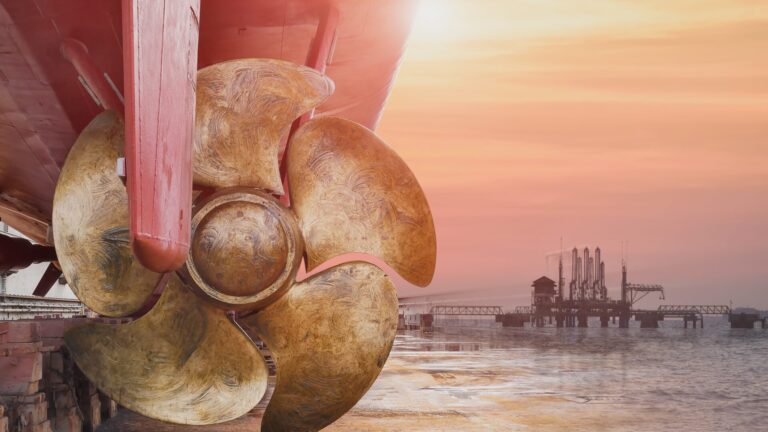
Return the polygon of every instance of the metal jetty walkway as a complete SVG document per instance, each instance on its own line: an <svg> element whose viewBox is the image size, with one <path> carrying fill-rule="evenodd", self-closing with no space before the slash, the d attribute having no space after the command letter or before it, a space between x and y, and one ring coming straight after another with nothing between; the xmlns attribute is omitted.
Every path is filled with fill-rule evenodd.
<svg viewBox="0 0 768 432"><path fill-rule="evenodd" d="M754 328L755 323L760 323L763 329L768 325L768 318L754 313L734 313L728 305L663 305L654 310L634 310L626 303L616 301L610 302L573 302L565 301L544 307L537 305L516 307L513 312L504 312L501 306L443 305L431 306L428 312L401 317L401 328L419 329L432 328L432 322L440 317L473 316L491 316L504 327L524 327L527 322L530 326L543 327L548 320L551 325L555 321L558 327L587 327L589 317L600 317L601 327L607 327L612 317L614 322L619 318L619 327L628 327L630 317L639 322L641 328L658 328L658 323L668 318L679 318L683 320L685 329L692 323L693 328L703 327L703 315L727 315L732 328Z"/></svg>
<svg viewBox="0 0 768 432"><path fill-rule="evenodd" d="M678 317L683 319L685 329L690 321L693 325L693 328L697 328L697 322L703 327L704 323L703 319L704 315L731 315L731 307L724 305L661 305L655 310L639 310L633 311L636 320L641 322L641 327L651 328L658 327L658 322L663 320L667 317Z"/></svg>

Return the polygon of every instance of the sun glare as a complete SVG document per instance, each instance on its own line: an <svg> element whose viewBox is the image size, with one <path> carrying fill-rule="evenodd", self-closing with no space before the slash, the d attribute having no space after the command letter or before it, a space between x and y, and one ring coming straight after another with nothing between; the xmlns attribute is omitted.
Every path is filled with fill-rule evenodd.
<svg viewBox="0 0 768 432"><path fill-rule="evenodd" d="M441 0L420 0L415 17L413 31L415 37L426 39L441 39L449 35L456 25L455 20L455 12L453 8L452 2Z"/></svg>

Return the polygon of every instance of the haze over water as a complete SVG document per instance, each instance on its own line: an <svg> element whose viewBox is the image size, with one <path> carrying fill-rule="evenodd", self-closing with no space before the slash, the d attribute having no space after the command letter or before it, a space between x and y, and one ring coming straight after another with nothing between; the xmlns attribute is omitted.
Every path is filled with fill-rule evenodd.
<svg viewBox="0 0 768 432"><path fill-rule="evenodd" d="M526 297L532 280L545 273L544 255L558 248L562 236L566 249L578 244L603 247L609 286L615 287L620 273L621 241L629 241L631 281L663 284L671 304L729 304L768 309L768 199L768 15L768 2L751 0L619 0L598 2L587 0L422 0L403 63L377 133L405 159L426 191L434 215L438 242L437 275L426 290L399 286L401 295L420 295L463 290L504 288Z"/></svg>
<svg viewBox="0 0 768 432"><path fill-rule="evenodd" d="M705 329L683 329L680 321L665 321L662 328L521 329L517 328L437 331L432 335L410 332L400 335L382 375L362 401L347 415L328 429L338 431L358 430L393 431L397 430L548 431L658 431L671 430L704 432L768 430L768 378L765 373L765 362L768 357L768 330L729 329L727 319L707 318Z"/></svg>

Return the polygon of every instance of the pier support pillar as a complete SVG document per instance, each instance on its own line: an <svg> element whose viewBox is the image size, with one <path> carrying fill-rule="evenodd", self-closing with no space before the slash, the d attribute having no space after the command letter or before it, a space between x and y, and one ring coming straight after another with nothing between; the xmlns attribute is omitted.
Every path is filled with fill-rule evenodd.
<svg viewBox="0 0 768 432"><path fill-rule="evenodd" d="M736 314L732 313L729 316L729 321L732 329L739 328L750 329L754 328L755 322L761 320L757 314L741 313Z"/></svg>
<svg viewBox="0 0 768 432"><path fill-rule="evenodd" d="M587 328L588 326L588 314L584 313L579 313L577 319L578 317L578 327L581 328Z"/></svg>
<svg viewBox="0 0 768 432"><path fill-rule="evenodd" d="M644 313L636 316L636 320L640 322L640 328L658 328L658 322L664 318L656 313Z"/></svg>
<svg viewBox="0 0 768 432"><path fill-rule="evenodd" d="M684 316L683 320L684 322L684 328L688 328L688 323L691 322L692 324L693 329L697 329L697 323L700 319L695 315L692 315L688 316Z"/></svg>
<svg viewBox="0 0 768 432"><path fill-rule="evenodd" d="M601 324L601 328L606 328L609 326L609 322L610 318L608 315L601 315L600 320Z"/></svg>
<svg viewBox="0 0 768 432"><path fill-rule="evenodd" d="M630 315L628 310L624 310L619 313L619 328L629 328Z"/></svg>
<svg viewBox="0 0 768 432"><path fill-rule="evenodd" d="M502 327L524 327L524 324L527 320L527 314L519 314L507 313L505 314L496 316L496 321L502 323Z"/></svg>

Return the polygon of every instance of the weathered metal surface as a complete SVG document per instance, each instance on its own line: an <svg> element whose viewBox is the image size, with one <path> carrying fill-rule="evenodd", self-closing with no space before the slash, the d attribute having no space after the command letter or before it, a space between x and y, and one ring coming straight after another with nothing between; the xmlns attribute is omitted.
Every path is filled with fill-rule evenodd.
<svg viewBox="0 0 768 432"><path fill-rule="evenodd" d="M293 211L283 207L273 198L265 193L252 189L238 188L223 190L211 196L198 206L192 221L193 238L191 251L185 270L192 282L213 300L225 306L240 308L261 308L277 300L293 282L303 254L303 243Z"/></svg>
<svg viewBox="0 0 768 432"><path fill-rule="evenodd" d="M262 311L244 319L243 323L257 333L267 344L275 357L277 366L277 385L263 418L262 431L303 431L318 430L328 425L346 413L365 393L378 376L390 352L396 331L397 321L397 299L394 286L384 272L374 265L354 261L334 267L293 286L284 297Z"/></svg>
<svg viewBox="0 0 768 432"><path fill-rule="evenodd" d="M0 105L3 120L0 124L0 189L6 194L22 201L43 214L45 223L50 222L54 188L59 169L77 135L101 110L79 81L75 68L58 54L63 37L75 37L86 45L92 59L109 77L117 89L123 90L123 49L127 40L121 37L122 13L121 0L60 0L32 1L0 0L0 44L3 54L0 63L4 75L0 83ZM402 56L416 0L339 0L333 2L339 13L337 35L327 72L339 89L317 111L357 121L370 128L375 128ZM273 58L299 63L304 62L326 1L308 0L289 0L277 2L270 0L236 1L202 0L200 19L199 67L239 58ZM22 225L23 220L15 218L10 224L28 235L32 232ZM162 100L172 105L181 105L178 98L168 97ZM159 39L158 34L149 32L148 38ZM35 239L45 240L45 231ZM167 2L171 6L187 2Z"/></svg>
<svg viewBox="0 0 768 432"><path fill-rule="evenodd" d="M429 207L423 192L412 172L395 152L369 130L353 122L334 117L320 117L310 121L300 128L292 139L287 155L288 175L293 207L299 219L306 246L309 270L338 255L350 252L368 253L380 257L406 279L414 284L425 286L431 281L435 269L436 251L435 231Z"/></svg>
<svg viewBox="0 0 768 432"><path fill-rule="evenodd" d="M110 397L123 406L152 418L183 424L210 424L234 419L246 413L257 404L265 393L268 375L265 362L256 346L227 316L225 312L201 300L175 276L172 276L158 304L145 316L131 323L122 325L87 324L73 328L65 334L65 341L73 357L86 376Z"/></svg>
<svg viewBox="0 0 768 432"><path fill-rule="evenodd" d="M123 34L124 54L127 182L131 213L130 235L133 252L144 266L158 272L175 270L182 266L187 257L189 247L192 185L191 144L193 137L195 88L197 64L200 0L123 0Z"/></svg>
<svg viewBox="0 0 768 432"><path fill-rule="evenodd" d="M95 118L82 133L70 152L59 178L54 199L53 222L55 244L59 262L71 288L80 300L97 313L108 316L126 316L138 310L155 288L160 276L144 268L135 258L131 252L128 233L128 199L125 188L115 173L115 161L123 150L124 141L123 122L114 111L106 111Z"/></svg>
<svg viewBox="0 0 768 432"><path fill-rule="evenodd" d="M191 222L191 251L181 277L201 290L195 293L174 275L157 305L135 323L116 327L89 325L68 332L67 342L79 366L103 391L128 408L157 419L188 424L219 423L243 414L259 401L265 387L265 365L252 343L226 318L225 309L258 310L248 321L277 357L278 385L265 415L264 430L315 430L330 424L353 406L376 379L389 353L397 325L397 300L394 287L384 272L372 264L356 262L336 266L295 285L294 280L304 249L303 235L309 235L317 249L310 256L310 269L343 252L365 252L379 255L413 283L427 285L434 271L435 235L431 215L421 188L403 161L368 129L346 120L327 118L311 121L298 131L287 161L292 190L297 190L294 209L284 208L268 193L280 186L277 158L280 135L295 117L329 95L333 84L314 70L277 61L247 60L216 65L200 72L199 111L194 170L227 182L203 186L230 186L198 199ZM138 266L143 283L159 276L142 268L129 251L127 240L104 252L104 243L117 224L127 219L125 192L111 167L122 144L121 121L110 111L101 115L84 131L62 173L54 213L57 246L64 241L67 261L82 260L77 267L90 282L108 277L125 285L127 266ZM121 295L149 297L155 283ZM98 285L83 294L102 294ZM93 230L91 238L77 230ZM72 188L95 183L95 188ZM120 298L104 298L116 304ZM71 249L77 243L82 252Z"/></svg>
<svg viewBox="0 0 768 432"><path fill-rule="evenodd" d="M329 97L333 91L333 83L326 77L313 69L278 60L246 59L217 64L198 71L197 115L195 126L196 135L194 149L194 180L196 184L211 187L226 187L241 186L258 188L277 193L283 192L279 171L278 154L281 139L293 120Z"/></svg>
<svg viewBox="0 0 768 432"><path fill-rule="evenodd" d="M339 11L335 4L331 2L327 2L324 6L319 18L316 30L309 47L305 63L306 66L316 70L321 73L325 74L327 66L330 61L336 39L339 21ZM287 151L288 141L280 156L280 174L284 192L289 191L287 184L287 174L285 152ZM314 108L305 113L292 124L290 129L289 136L293 135L298 128L309 120L314 116ZM289 205L290 199L288 194L284 194L281 198L281 202Z"/></svg>
<svg viewBox="0 0 768 432"><path fill-rule="evenodd" d="M113 110L124 116L124 106L120 95L115 87L108 80L108 76L95 63L93 59L90 55L86 46L78 40L72 38L68 38L61 43L61 53L73 66L79 75L81 82L97 101L104 110Z"/></svg>

